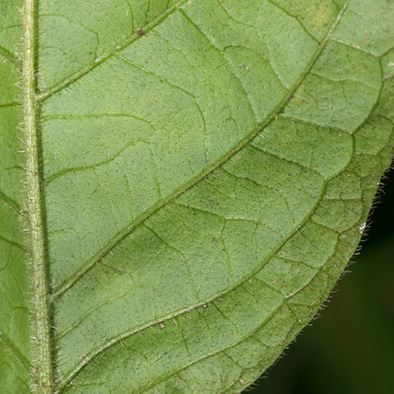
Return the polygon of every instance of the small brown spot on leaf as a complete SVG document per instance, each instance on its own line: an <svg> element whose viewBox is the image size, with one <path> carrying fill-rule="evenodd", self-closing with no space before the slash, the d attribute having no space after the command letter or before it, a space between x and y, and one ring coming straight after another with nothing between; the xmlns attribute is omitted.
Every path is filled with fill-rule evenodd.
<svg viewBox="0 0 394 394"><path fill-rule="evenodd" d="M140 36L146 35L145 34L145 33L140 27L137 31L137 35Z"/></svg>

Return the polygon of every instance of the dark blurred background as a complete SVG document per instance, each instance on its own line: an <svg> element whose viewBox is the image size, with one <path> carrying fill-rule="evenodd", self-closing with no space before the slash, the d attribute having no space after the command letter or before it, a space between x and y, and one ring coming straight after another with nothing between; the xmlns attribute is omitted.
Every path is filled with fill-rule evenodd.
<svg viewBox="0 0 394 394"><path fill-rule="evenodd" d="M310 327L306 327L277 363L268 370L247 393L256 394L394 394L394 171L390 170L383 181L385 185L380 193L370 220L368 233L363 239L361 253L352 259L355 263L349 267L350 272L341 279L324 310L320 312L320 316Z"/></svg>

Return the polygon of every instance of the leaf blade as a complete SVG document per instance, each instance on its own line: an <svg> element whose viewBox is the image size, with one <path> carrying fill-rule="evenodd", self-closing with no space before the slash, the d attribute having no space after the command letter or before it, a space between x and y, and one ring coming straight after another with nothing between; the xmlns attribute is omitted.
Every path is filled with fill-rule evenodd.
<svg viewBox="0 0 394 394"><path fill-rule="evenodd" d="M197 393L209 386L211 392L238 392L259 376L311 318L328 295L359 240L380 175L388 165L392 152L393 112L389 104L393 95L388 15L393 14L393 5L375 0L382 8L386 27L375 33L371 44L361 41L362 28L351 33L348 26L357 26L357 15L362 15L362 27L370 29L372 12L358 0L338 4L330 1L289 4L278 0L250 2L246 8L233 1L156 2L121 2L107 15L119 14L119 26L111 26L102 15L109 3L101 2L90 16L84 7L74 20L69 18L76 10L72 1L50 16L45 0L40 7L38 83L35 100L41 105L39 127L41 136L43 188L45 199L46 229L54 318L53 344L56 348L56 392L171 392L176 389ZM63 37L51 36L56 21L59 26L74 25ZM84 30L84 51L76 50L75 38ZM139 17L148 28L131 35Z"/></svg>
<svg viewBox="0 0 394 394"><path fill-rule="evenodd" d="M14 86L20 79L20 66L16 52L17 37L13 35L19 30L15 25L18 18L16 6L19 2L7 1L3 6L3 11L0 16L0 87L1 91L0 106L0 220L0 294L1 301L0 314L0 388L11 393L27 392L29 390L31 354L30 335L30 321L28 309L29 301L28 289L29 283L26 253L27 249L22 233L21 212L25 197L22 185L24 156L20 151L20 144L21 132L18 127L23 118L22 110L20 106L20 90Z"/></svg>

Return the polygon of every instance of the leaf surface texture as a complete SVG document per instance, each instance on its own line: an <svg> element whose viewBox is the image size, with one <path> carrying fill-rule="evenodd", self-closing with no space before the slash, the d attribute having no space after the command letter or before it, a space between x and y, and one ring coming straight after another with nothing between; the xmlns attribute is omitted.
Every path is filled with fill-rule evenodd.
<svg viewBox="0 0 394 394"><path fill-rule="evenodd" d="M39 392L74 393L239 393L261 375L312 318L333 287L358 244L381 176L392 158L394 108L394 3L384 0L365 1L205 0L179 1L112 0L80 1L42 0L34 7L36 57L33 100L36 104L42 202L45 225L45 262L50 310L53 377L53 387L42 392L34 371L40 371L35 358L34 325L31 243L22 230L29 229L25 167L30 155L21 149L24 98L18 86L22 79L18 52L23 44L18 0L4 0L0 12L0 104L0 388L7 393Z"/></svg>

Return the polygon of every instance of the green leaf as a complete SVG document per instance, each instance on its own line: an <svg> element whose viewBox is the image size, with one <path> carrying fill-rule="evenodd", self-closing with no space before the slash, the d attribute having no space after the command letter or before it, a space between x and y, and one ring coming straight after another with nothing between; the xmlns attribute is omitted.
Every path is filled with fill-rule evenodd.
<svg viewBox="0 0 394 394"><path fill-rule="evenodd" d="M20 17L21 0L3 0L0 9L0 291L0 390L7 393L239 393L261 375L312 318L329 294L359 242L381 176L392 158L394 109L394 3L386 0L295 0L257 0L242 2L235 0L95 0L25 0Z"/></svg>

